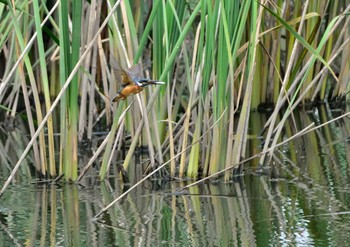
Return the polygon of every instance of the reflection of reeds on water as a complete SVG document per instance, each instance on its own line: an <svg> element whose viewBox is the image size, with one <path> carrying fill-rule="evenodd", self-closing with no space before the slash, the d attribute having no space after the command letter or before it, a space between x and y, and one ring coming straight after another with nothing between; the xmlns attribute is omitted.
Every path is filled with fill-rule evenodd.
<svg viewBox="0 0 350 247"><path fill-rule="evenodd" d="M218 245L219 243L229 245L233 242L238 243L242 241L250 246L254 245L254 233L248 208L249 204L247 195L242 189L240 183L235 186L230 184L229 189L220 188L216 185L194 186L189 189L188 194L182 195L158 193L146 195L138 188L133 195L111 210L109 216L98 222L116 232L119 243L126 243L132 239L133 243L148 243L152 245L160 243L173 245L187 243L193 246L206 245ZM174 190L178 187L171 184L171 190ZM110 192L104 195L110 196Z"/></svg>
<svg viewBox="0 0 350 247"><path fill-rule="evenodd" d="M239 177L232 183L209 182L193 186L184 191L180 191L188 182L164 182L164 180L146 180L143 185L137 187L95 221L91 221L98 211L128 190L118 177L111 177L110 180L98 181L95 176L86 177L80 185L64 183L63 187L38 183L18 189L10 187L10 191L2 196L1 225L3 238L19 245L23 243L35 245L39 242L43 245L106 246L111 243L124 246L147 245L183 245L199 246L274 245L281 243L299 244L322 240L330 245L344 238L340 234L338 239L329 238L329 226L333 229L333 234L337 235L348 227L347 214L348 203L346 187L347 183L342 169L344 164L340 160L346 155L340 150L343 142L333 142L335 163L331 163L327 155L321 156L316 161L313 156L323 148L321 138L327 139L327 131L310 132L311 138L298 138L285 145L283 152L276 152L274 163L280 173L274 178L253 175L254 169L244 176ZM306 125L316 117L310 114L301 113L296 119ZM343 125L339 125L329 131L347 133ZM305 154L287 157L288 152L294 152L299 154L302 149Z"/></svg>

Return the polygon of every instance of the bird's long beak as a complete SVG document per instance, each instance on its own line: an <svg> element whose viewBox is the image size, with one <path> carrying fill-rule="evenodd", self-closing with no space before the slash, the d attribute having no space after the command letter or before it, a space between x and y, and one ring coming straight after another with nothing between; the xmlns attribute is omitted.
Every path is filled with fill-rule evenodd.
<svg viewBox="0 0 350 247"><path fill-rule="evenodd" d="M150 85L164 85L165 83L165 82L153 80L149 80L139 83L137 83L138 85L141 84L143 88L144 87Z"/></svg>
<svg viewBox="0 0 350 247"><path fill-rule="evenodd" d="M153 84L161 85L165 85L165 82L159 81L153 81Z"/></svg>

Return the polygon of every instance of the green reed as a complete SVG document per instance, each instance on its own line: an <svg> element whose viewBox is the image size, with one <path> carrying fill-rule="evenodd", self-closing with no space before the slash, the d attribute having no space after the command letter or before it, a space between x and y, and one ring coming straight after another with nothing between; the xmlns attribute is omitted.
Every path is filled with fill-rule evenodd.
<svg viewBox="0 0 350 247"><path fill-rule="evenodd" d="M60 155L60 169L65 175L65 179L74 181L77 179L78 153L78 105L78 80L79 78L77 74L76 74L67 90L67 92L61 101L61 111L60 128L61 132L60 147L61 150ZM79 59L81 46L80 44L81 34L81 29L82 1L73 1L72 10L72 33L69 32L69 1L62 1L60 5L59 18L60 22L60 78L61 86L64 84L68 76Z"/></svg>

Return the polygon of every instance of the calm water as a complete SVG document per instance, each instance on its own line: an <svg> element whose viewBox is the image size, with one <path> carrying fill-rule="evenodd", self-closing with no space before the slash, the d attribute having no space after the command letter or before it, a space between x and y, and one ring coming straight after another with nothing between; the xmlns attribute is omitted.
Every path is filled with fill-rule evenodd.
<svg viewBox="0 0 350 247"><path fill-rule="evenodd" d="M278 174L276 179L271 179L267 176L258 176L254 174L256 161L245 165L245 174L232 183L210 182L192 187L182 195L172 193L175 189L187 185L179 182L147 181L114 206L96 222L91 220L101 209L115 199L126 189L120 180L114 177L105 182L98 182L96 176L90 175L83 180L81 184L49 185L34 183L36 179L22 179L26 169L23 165L15 184L11 185L0 200L0 246L343 246L350 241L350 178L349 174L350 144L348 139L350 131L349 119L344 119L298 139L286 145L276 153L280 160L276 163ZM296 115L296 122L299 130L313 122L320 124L341 113L322 108L312 114L303 112ZM250 133L254 134L258 133L265 118L258 114L253 114ZM251 140L250 153L258 152L258 140ZM2 167L2 180L6 179L8 171ZM134 183L141 177L135 177L130 179ZM286 126L286 130L293 127L292 123Z"/></svg>

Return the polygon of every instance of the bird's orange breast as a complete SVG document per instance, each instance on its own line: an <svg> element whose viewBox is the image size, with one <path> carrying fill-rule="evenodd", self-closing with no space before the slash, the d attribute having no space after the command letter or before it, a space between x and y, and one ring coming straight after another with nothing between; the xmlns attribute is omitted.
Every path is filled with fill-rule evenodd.
<svg viewBox="0 0 350 247"><path fill-rule="evenodd" d="M124 88L123 89L121 92L123 95L127 97L127 96L139 93L140 92L144 89L143 88L137 85L129 85Z"/></svg>

